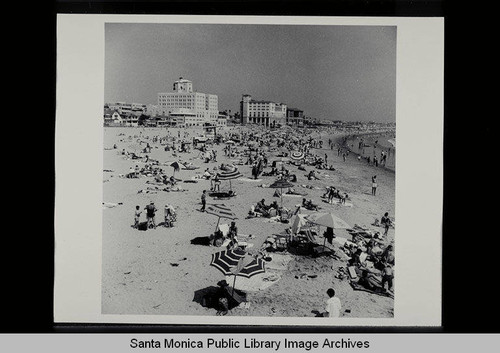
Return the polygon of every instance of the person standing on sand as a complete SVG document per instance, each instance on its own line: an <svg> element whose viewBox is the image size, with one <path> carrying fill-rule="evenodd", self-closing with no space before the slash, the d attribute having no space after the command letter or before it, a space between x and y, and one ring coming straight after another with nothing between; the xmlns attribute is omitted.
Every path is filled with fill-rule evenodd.
<svg viewBox="0 0 500 353"><path fill-rule="evenodd" d="M372 195L375 196L376 196L377 182L377 176L375 175L376 176L372 176Z"/></svg>
<svg viewBox="0 0 500 353"><path fill-rule="evenodd" d="M205 212L206 202L206 190L203 190L203 192L201 196L202 207L200 211Z"/></svg>
<svg viewBox="0 0 500 353"><path fill-rule="evenodd" d="M326 305L325 312L321 315L324 317L336 318L340 317L341 303L340 299L337 297L335 297L335 291L333 288L329 288L326 293L329 297L330 298L326 301Z"/></svg>
<svg viewBox="0 0 500 353"><path fill-rule="evenodd" d="M140 212L140 206L137 205L136 208L134 216L134 228L138 228L140 220L140 216L142 212L141 210Z"/></svg>
<svg viewBox="0 0 500 353"><path fill-rule="evenodd" d="M151 201L150 204L145 207L147 220L147 225L148 229L152 227L156 229L155 217L155 213L157 210L154 204L155 203Z"/></svg>
<svg viewBox="0 0 500 353"><path fill-rule="evenodd" d="M387 236L389 228L390 228L391 222L391 221L388 215L388 212L386 212L382 218L380 223L384 226L385 230L384 232L384 236Z"/></svg>

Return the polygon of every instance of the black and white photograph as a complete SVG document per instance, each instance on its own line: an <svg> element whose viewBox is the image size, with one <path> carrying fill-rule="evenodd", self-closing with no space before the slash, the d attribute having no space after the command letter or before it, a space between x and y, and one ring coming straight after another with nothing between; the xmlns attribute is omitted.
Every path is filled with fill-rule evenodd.
<svg viewBox="0 0 500 353"><path fill-rule="evenodd" d="M212 22L180 21L122 21L113 18L101 24L102 41L96 44L103 51L95 60L102 65L102 81L91 89L91 95L100 97L92 125L97 134L98 156L95 163L101 170L90 178L101 185L86 194L102 201L91 209L99 227L87 241L98 261L85 273L99 291L92 304L99 321L124 322L134 317L143 322L161 322L168 317L205 322L222 319L238 322L283 323L280 318L320 325L339 325L364 322L386 324L398 316L395 303L408 301L408 263L402 260L403 270L399 270L395 258L408 253L408 231L399 234L399 213L407 223L407 213L401 213L396 178L400 174L396 142L396 121L398 98L399 26L379 21L368 25L354 21L293 23L283 20ZM56 297L71 287L56 277ZM439 248L429 249L429 263L438 258ZM429 302L429 311L439 307L439 296L435 296L437 304ZM425 235L440 244L439 234ZM429 286L439 282L429 275ZM70 258L59 257L61 267ZM398 292L400 277L406 282ZM79 320L69 314L65 321ZM88 145L96 143L89 137Z"/></svg>
<svg viewBox="0 0 500 353"><path fill-rule="evenodd" d="M396 26L313 26L202 24L131 24L113 23L105 25L105 102L102 119L104 132L102 314L279 316L290 317L392 317L396 292L395 160L396 150L395 104L396 100Z"/></svg>

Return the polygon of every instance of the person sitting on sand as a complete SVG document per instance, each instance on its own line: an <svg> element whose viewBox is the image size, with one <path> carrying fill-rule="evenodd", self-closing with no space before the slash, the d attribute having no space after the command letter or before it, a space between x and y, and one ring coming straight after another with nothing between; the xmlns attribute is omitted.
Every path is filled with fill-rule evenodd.
<svg viewBox="0 0 500 353"><path fill-rule="evenodd" d="M217 311L216 315L219 316L223 316L227 314L229 310L229 306L226 287L229 287L228 283L224 280L221 281L216 284L219 286L216 296L217 298Z"/></svg>
<svg viewBox="0 0 500 353"><path fill-rule="evenodd" d="M312 180L313 178L317 180L319 180L319 179L316 175L314 170L311 170L308 175L308 180Z"/></svg>
<svg viewBox="0 0 500 353"><path fill-rule="evenodd" d="M318 211L318 205L313 204L312 200L306 200L306 198L303 198L302 202L302 206L309 210L314 210Z"/></svg>
<svg viewBox="0 0 500 353"><path fill-rule="evenodd" d="M269 207L266 205L265 204L265 199L262 199L262 200L258 202L255 208L255 212L261 213L262 215L267 216L268 212L267 212Z"/></svg>
<svg viewBox="0 0 500 353"><path fill-rule="evenodd" d="M212 175L209 171L209 168L207 168L203 174L203 177L208 180L209 179L213 176Z"/></svg>
<svg viewBox="0 0 500 353"><path fill-rule="evenodd" d="M379 286L374 275L366 269L362 271L362 275L360 279L358 280L358 284L362 285L365 288L369 290L375 290L380 287Z"/></svg>
<svg viewBox="0 0 500 353"><path fill-rule="evenodd" d="M328 294L329 298L326 302L325 312L321 314L319 316L335 318L340 317L340 313L342 305L340 299L337 297L335 297L335 291L332 287L327 290L327 296Z"/></svg>
<svg viewBox="0 0 500 353"><path fill-rule="evenodd" d="M363 267L364 265L361 260L362 251L361 249L357 249L352 255L350 260L348 262L349 266L354 266Z"/></svg>
<svg viewBox="0 0 500 353"><path fill-rule="evenodd" d="M388 245L386 249L384 251L381 256L381 262L385 264L389 264L394 265L395 263L395 258L394 254L393 247L392 245Z"/></svg>

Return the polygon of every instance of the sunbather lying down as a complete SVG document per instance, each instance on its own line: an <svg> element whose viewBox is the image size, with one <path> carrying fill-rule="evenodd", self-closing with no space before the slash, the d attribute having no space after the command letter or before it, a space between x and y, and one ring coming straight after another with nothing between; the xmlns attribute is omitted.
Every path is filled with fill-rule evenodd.
<svg viewBox="0 0 500 353"><path fill-rule="evenodd" d="M303 198L302 203L302 207L303 207L309 210L319 210L320 207L318 205L314 204L313 204L312 200L306 200L306 198Z"/></svg>
<svg viewBox="0 0 500 353"><path fill-rule="evenodd" d="M220 191L214 192L216 191L209 192L209 196L211 197L218 198L224 198L236 196L236 194L234 191L230 190L228 191Z"/></svg>
<svg viewBox="0 0 500 353"><path fill-rule="evenodd" d="M296 190L292 188L289 188L286 193L286 194L293 195L298 195L305 196L308 194L305 192L301 192Z"/></svg>

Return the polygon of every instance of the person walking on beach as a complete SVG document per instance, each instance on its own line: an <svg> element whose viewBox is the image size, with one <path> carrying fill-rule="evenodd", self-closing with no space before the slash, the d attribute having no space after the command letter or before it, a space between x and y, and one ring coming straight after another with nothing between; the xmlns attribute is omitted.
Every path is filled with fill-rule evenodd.
<svg viewBox="0 0 500 353"><path fill-rule="evenodd" d="M325 164L327 164L327 157L328 159L326 152L325 154Z"/></svg>
<svg viewBox="0 0 500 353"><path fill-rule="evenodd" d="M372 176L372 195L375 196L376 196L377 182L377 176L375 175L376 176Z"/></svg>
<svg viewBox="0 0 500 353"><path fill-rule="evenodd" d="M339 298L335 296L335 291L333 288L329 288L326 293L329 297L329 298L326 302L325 312L321 315L324 317L331 317L336 318L340 317L340 311L342 306Z"/></svg>
<svg viewBox="0 0 500 353"><path fill-rule="evenodd" d="M134 228L138 229L139 224L140 220L140 216L142 212L141 210L140 212L140 206L137 205L136 208L134 216Z"/></svg>
<svg viewBox="0 0 500 353"><path fill-rule="evenodd" d="M385 231L384 232L384 236L387 236L388 232L389 229L391 225L391 221L388 215L388 212L386 212L382 218L380 223L384 226Z"/></svg>
<svg viewBox="0 0 500 353"><path fill-rule="evenodd" d="M206 190L203 190L203 192L201 196L201 199L202 207L200 211L203 212L205 212L206 202Z"/></svg>

